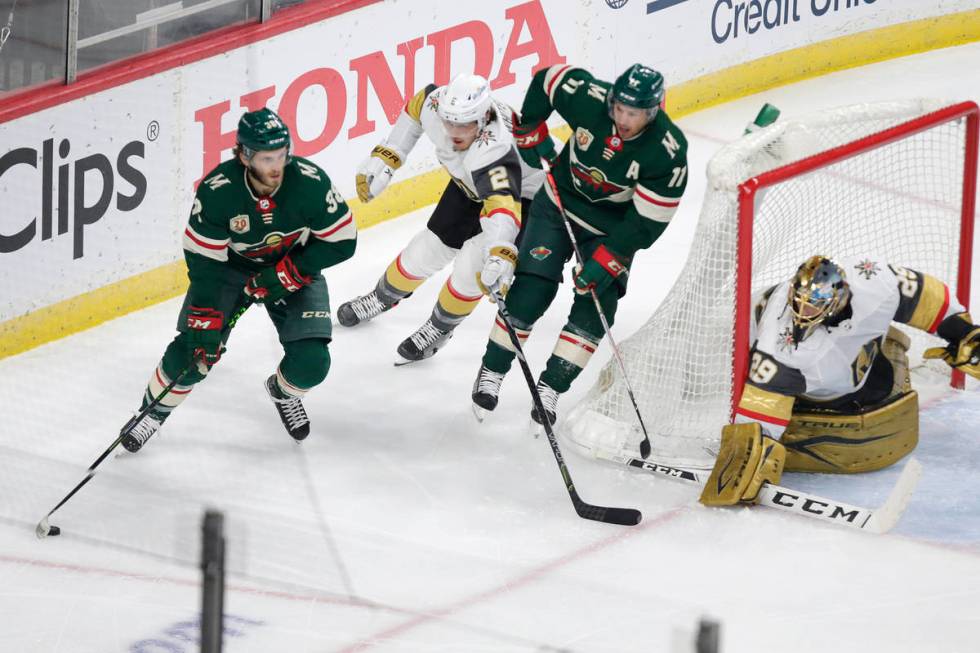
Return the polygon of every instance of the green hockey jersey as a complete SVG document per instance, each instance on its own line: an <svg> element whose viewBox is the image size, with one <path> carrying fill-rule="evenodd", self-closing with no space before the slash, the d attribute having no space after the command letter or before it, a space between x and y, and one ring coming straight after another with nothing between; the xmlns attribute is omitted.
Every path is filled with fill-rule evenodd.
<svg viewBox="0 0 980 653"><path fill-rule="evenodd" d="M566 65L559 65L541 70L534 76L522 106L521 124L532 125L545 120L556 110L574 131L568 143L561 152L553 170L561 201L569 219L588 232L607 236L606 245L620 255L631 257L637 250L649 247L663 231L676 211L687 182L686 137L661 109L643 132L628 140L619 138L614 121L610 118L607 98L613 84L595 78L585 70ZM545 184L546 191L551 195L550 185Z"/></svg>
<svg viewBox="0 0 980 653"><path fill-rule="evenodd" d="M245 168L236 157L219 165L205 177L198 188L183 239L183 246L191 283L190 291L197 306L215 305L222 278L229 267L247 274L275 264L288 253L302 274L309 276L353 256L357 233L353 216L342 196L334 189L328 175L311 161L296 156L286 165L280 186L270 195L259 195L248 182Z"/></svg>

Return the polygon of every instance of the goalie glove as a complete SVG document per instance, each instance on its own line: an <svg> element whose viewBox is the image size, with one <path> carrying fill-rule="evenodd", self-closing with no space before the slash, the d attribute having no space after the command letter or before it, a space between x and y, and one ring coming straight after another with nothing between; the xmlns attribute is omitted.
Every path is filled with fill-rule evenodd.
<svg viewBox="0 0 980 653"><path fill-rule="evenodd" d="M477 282L483 294L493 297L492 290L496 292L505 297L513 280L518 257L516 247L510 242L500 242L490 246L483 268L477 275Z"/></svg>
<svg viewBox="0 0 980 653"><path fill-rule="evenodd" d="M548 163L549 167L553 167L558 155L553 141L550 135L547 124L543 121L535 124L521 125L515 119L513 133L519 154L528 165L538 169L542 169L541 158L545 159Z"/></svg>
<svg viewBox="0 0 980 653"><path fill-rule="evenodd" d="M358 198L363 202L368 202L381 194L391 180L395 172L402 164L402 157L394 150L384 145L378 145L373 148L370 156L359 165L356 175L356 186Z"/></svg>
<svg viewBox="0 0 980 653"><path fill-rule="evenodd" d="M572 274L576 292L580 294L587 294L593 290L598 294L605 290L616 277L629 275L627 265L616 255L603 244L598 246L588 261L582 266L577 266Z"/></svg>
<svg viewBox="0 0 980 653"><path fill-rule="evenodd" d="M186 325L187 329L186 336L191 356L191 361L197 361L200 372L205 375L208 369L219 361L222 353L222 341L223 313L213 308L189 306Z"/></svg>
<svg viewBox="0 0 980 653"><path fill-rule="evenodd" d="M938 334L950 343L946 346L926 349L922 356L926 359L942 359L953 368L960 370L975 378L980 379L980 326L974 325L970 313L958 313L948 317L942 322L937 330Z"/></svg>
<svg viewBox="0 0 980 653"><path fill-rule="evenodd" d="M274 303L307 285L312 282L312 278L302 274L288 255L287 255L274 266L265 268L251 277L246 284L244 291L247 296L259 303Z"/></svg>

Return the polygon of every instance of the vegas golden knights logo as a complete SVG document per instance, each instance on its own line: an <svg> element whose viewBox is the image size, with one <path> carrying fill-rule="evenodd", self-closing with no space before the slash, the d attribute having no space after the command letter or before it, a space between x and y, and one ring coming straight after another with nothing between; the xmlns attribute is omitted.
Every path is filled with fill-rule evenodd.
<svg viewBox="0 0 980 653"><path fill-rule="evenodd" d="M854 386L858 386L862 381L871 367L876 357L880 352L880 344L878 339L874 339L863 345L857 356L852 364L852 378Z"/></svg>

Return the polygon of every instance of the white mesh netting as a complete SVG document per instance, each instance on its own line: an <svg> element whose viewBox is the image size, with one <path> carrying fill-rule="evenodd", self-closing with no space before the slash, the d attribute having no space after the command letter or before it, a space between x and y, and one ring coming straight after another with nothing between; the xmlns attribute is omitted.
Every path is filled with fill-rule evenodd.
<svg viewBox="0 0 980 653"><path fill-rule="evenodd" d="M732 402L733 326L737 309L749 310L735 305L736 266L738 243L738 197L740 184L760 174L896 126L941 108L942 102L921 100L846 107L795 120L782 119L721 149L708 164L706 193L690 254L678 280L646 324L620 344L633 388L653 445L652 461L696 467L710 466L721 427L729 419ZM831 256L866 255L934 275L956 290L964 177L965 119L942 123L766 188L756 194L751 249L753 294L789 277L805 258L818 253ZM581 453L604 458L638 457L640 430L619 369L611 359L584 401L568 414L562 433ZM924 340L931 336L916 336L911 353L911 364L920 363Z"/></svg>

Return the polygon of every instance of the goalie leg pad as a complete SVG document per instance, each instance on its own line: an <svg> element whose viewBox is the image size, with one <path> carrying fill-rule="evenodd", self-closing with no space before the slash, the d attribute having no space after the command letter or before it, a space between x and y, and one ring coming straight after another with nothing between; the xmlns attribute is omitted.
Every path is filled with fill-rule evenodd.
<svg viewBox="0 0 980 653"><path fill-rule="evenodd" d="M795 413L781 439L786 448L786 471L832 473L857 473L876 470L892 465L915 448L918 441L918 408L917 393L913 391L890 400L887 404L859 414L846 414L826 412Z"/></svg>
<svg viewBox="0 0 980 653"><path fill-rule="evenodd" d="M723 427L720 450L713 469L699 499L705 506L728 506L740 503L747 504L757 503L759 490L765 482L776 484L780 480L785 460L785 449L781 443L763 434L757 422L727 425Z"/></svg>

